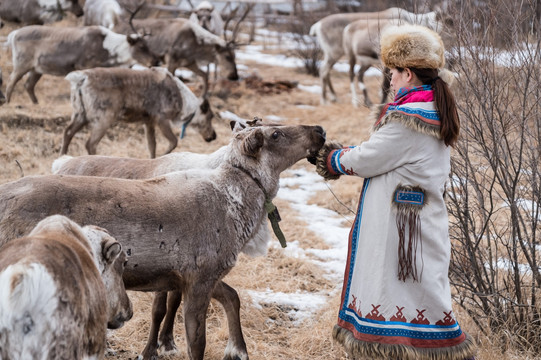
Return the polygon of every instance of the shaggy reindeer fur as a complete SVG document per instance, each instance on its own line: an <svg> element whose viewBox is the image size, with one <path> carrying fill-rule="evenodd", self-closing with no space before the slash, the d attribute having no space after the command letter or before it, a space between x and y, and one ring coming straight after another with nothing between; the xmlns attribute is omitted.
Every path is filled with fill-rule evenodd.
<svg viewBox="0 0 541 360"><path fill-rule="evenodd" d="M0 253L0 358L6 359L104 359L106 344L106 327L117 328L132 317L131 303L126 293L122 279L122 274L126 257L119 243L103 229L93 226L81 227L64 216L54 215L41 220L28 236L11 241L2 247Z"/></svg>
<svg viewBox="0 0 541 360"><path fill-rule="evenodd" d="M156 64L158 60L156 56L150 52L145 39L141 36L133 34L122 35L100 26L70 27L36 26L28 26L13 31L8 35L7 42L11 47L12 51L13 70L8 81L6 92L7 103L9 103L14 86L26 73L30 73L25 83L25 88L33 103L38 104L34 91L36 84L44 73L56 76L64 76L75 69L85 69L99 67L115 67L122 66L127 67L133 65L137 62L146 66Z"/></svg>
<svg viewBox="0 0 541 360"><path fill-rule="evenodd" d="M63 156L54 161L52 167L52 172L56 174L111 177L131 179L145 179L187 169L215 169L223 162L229 150L229 146L224 146L210 154L201 154L189 152L180 152L168 154L155 159L143 159L90 155L77 157ZM160 352L169 354L177 352L173 334L174 324L177 310L180 304L182 295L180 291L156 293L154 300L152 322L148 341L142 354L144 359L157 356L158 344L158 331L163 320L163 326L159 334ZM224 282L220 281L219 286L215 287L212 296L220 302L225 309L229 325L229 335L232 343L244 343L240 323L240 300L236 291ZM268 242L271 238L267 224L267 219L263 218L260 227L251 240L246 243L241 251L250 256L259 256L266 255ZM239 126L237 122L232 122L232 126Z"/></svg>
<svg viewBox="0 0 541 360"><path fill-rule="evenodd" d="M331 82L330 76L333 65L344 55L343 38L343 33L346 26L355 21L371 19L379 20L388 19L399 19L408 23L420 24L435 29L441 28L443 18L443 14L439 12L432 12L421 14L416 14L397 7L377 12L345 13L333 14L326 17L313 24L310 30L310 35L316 36L319 44L324 54L324 58L320 70L320 77L322 89L321 98L322 103L327 103L327 86L331 93L331 101L336 101L336 94Z"/></svg>
<svg viewBox="0 0 541 360"><path fill-rule="evenodd" d="M238 254L259 228L263 219L267 216L264 204L276 196L281 172L303 158L315 155L325 141L324 132L320 126L270 126L250 128L235 132L224 161L217 169L205 170L200 169L177 172L147 180L132 180L86 176L69 176L55 175L28 177L0 186L0 239L7 241L27 233L42 218L50 214L64 214L80 224L92 223L107 229L116 237L131 256L123 277L127 289L143 291L164 291L181 290L184 297L184 318L189 359L203 359L206 342L206 313L213 290L236 263ZM228 343L225 359L248 359L245 344Z"/></svg>
<svg viewBox="0 0 541 360"><path fill-rule="evenodd" d="M134 19L133 24L138 31L148 33L147 42L152 53L159 55L165 63L169 71L174 74L177 68L186 67L202 78L204 83L203 97L208 93L208 73L199 67L211 63L218 63L220 67L229 80L235 81L239 79L235 61L235 54L233 44L227 42L220 37L206 30L198 24L186 19L176 18L174 19ZM129 24L121 22L114 29L118 33L128 34L133 30Z"/></svg>

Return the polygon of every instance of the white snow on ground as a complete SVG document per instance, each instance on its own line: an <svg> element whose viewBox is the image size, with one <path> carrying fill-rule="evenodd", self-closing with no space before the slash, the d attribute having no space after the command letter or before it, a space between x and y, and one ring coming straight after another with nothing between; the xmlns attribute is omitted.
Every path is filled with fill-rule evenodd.
<svg viewBox="0 0 541 360"><path fill-rule="evenodd" d="M255 305L267 304L282 307L286 310L288 315L296 324L310 317L324 306L331 297L338 296L341 289L342 279L346 261L349 230L348 222L336 212L314 205L308 205L309 199L319 191L326 191L327 187L322 178L313 171L308 171L303 169L287 170L280 179L280 189L276 197L288 201L292 208L297 211L297 218L307 223L307 228L313 232L313 236L320 237L329 245L329 249L303 249L303 244L306 239L287 239L287 247L283 250L277 242L271 242L270 246L280 248L288 256L295 258L308 260L320 266L325 270L328 277L338 285L330 295L326 293L297 292L291 293L273 292L268 289L264 291L247 291Z"/></svg>

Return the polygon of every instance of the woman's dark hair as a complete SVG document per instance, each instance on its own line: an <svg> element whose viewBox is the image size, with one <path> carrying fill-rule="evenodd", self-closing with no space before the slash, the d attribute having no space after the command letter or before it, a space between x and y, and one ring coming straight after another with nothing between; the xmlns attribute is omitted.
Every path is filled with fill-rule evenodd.
<svg viewBox="0 0 541 360"><path fill-rule="evenodd" d="M454 96L450 90L446 82L439 77L437 69L417 68L410 68L410 69L424 85L432 85L434 92L434 98L441 122L440 134L441 138L447 146L454 146L458 138L460 127L460 121ZM396 69L401 73L404 69Z"/></svg>

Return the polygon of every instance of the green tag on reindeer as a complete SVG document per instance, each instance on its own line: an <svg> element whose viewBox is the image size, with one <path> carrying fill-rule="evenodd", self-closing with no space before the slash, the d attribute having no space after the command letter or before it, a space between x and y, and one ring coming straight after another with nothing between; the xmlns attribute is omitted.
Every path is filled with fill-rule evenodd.
<svg viewBox="0 0 541 360"><path fill-rule="evenodd" d="M285 237L279 226L278 222L282 220L281 219L277 207L273 204L271 200L265 200L265 209L268 215L268 219L270 220L272 228L275 234L279 240L283 249L287 246Z"/></svg>

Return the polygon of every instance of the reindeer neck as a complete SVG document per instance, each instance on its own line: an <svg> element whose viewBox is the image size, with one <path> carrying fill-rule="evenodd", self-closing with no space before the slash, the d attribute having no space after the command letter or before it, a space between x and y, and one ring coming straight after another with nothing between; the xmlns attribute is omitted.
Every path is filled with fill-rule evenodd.
<svg viewBox="0 0 541 360"><path fill-rule="evenodd" d="M265 187L262 183L262 179L258 178L258 176L253 174L245 168L240 165L232 164L233 167L243 172L251 178L257 186L258 186L265 196L266 201L269 201L273 199L276 194L277 190L273 189L276 187L271 185L272 189L269 189L269 186Z"/></svg>

